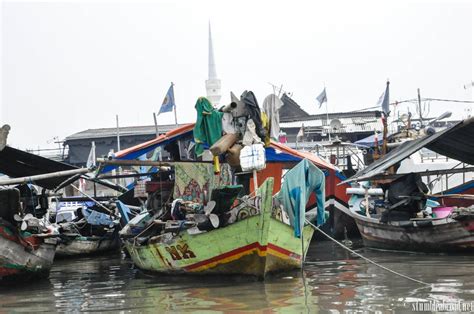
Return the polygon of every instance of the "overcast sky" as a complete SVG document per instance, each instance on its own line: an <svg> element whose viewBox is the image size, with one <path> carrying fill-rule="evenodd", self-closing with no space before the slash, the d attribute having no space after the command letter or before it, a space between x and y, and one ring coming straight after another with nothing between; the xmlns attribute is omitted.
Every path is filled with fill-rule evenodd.
<svg viewBox="0 0 474 314"><path fill-rule="evenodd" d="M268 82L283 86L303 108L312 114L321 112L314 99L326 85L329 111L344 111L374 106L385 87L386 78L391 80L391 101L415 98L417 87L421 88L422 97L458 99L471 99L472 88L464 89L463 85L471 83L473 70L473 7L470 1L241 1L199 1L93 2L72 2L28 3L2 1L1 59L2 89L0 122L12 125L9 144L21 148L45 147L55 137L62 138L85 129L115 126L115 114L119 115L121 126L153 124L153 111L157 112L172 80L175 84L178 122L192 122L195 118L194 103L199 96L205 96L205 80L207 76L208 21L211 20L218 76L222 81L222 103L228 103L231 89L239 96L244 89L254 90L260 103L272 90ZM432 103L430 116L451 108L460 118L467 106ZM158 117L159 124L174 123L173 113L166 113Z"/></svg>

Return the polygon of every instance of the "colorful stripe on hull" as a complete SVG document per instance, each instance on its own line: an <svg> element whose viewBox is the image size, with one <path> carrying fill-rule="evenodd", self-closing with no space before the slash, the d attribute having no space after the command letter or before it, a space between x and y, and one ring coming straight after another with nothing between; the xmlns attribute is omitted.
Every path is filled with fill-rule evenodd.
<svg viewBox="0 0 474 314"><path fill-rule="evenodd" d="M261 245L257 242L255 242L250 244L233 250L225 253L197 263L184 267L186 271L198 272L210 269L220 264L225 264L239 259L246 255L249 255L253 253L257 253L261 257L265 257L268 255L274 255L274 256L285 260L292 259L298 262L301 260L301 255L291 252L285 249L272 244L265 245Z"/></svg>

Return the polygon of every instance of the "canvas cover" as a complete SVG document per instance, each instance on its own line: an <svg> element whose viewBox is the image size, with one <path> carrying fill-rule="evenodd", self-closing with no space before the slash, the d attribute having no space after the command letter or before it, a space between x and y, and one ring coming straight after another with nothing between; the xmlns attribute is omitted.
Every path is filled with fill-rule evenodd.
<svg viewBox="0 0 474 314"><path fill-rule="evenodd" d="M0 152L0 172L12 178L17 178L69 170L78 169L77 167L64 163L59 162L33 154L7 146L2 150ZM33 182L36 185L49 189L53 189L67 179L75 175L71 175L69 176L65 176L40 180Z"/></svg>
<svg viewBox="0 0 474 314"><path fill-rule="evenodd" d="M154 139L118 152L115 155L116 159L121 160L132 160L159 147L188 136L193 133L194 124L189 124L175 129ZM325 169L331 169L336 170L335 166L324 160L314 154L308 152L298 151L275 141L271 141L270 146L265 148L266 152L266 158L267 162L299 162L305 158L310 160L319 167ZM102 169L100 173L104 173L109 172L118 166L108 165Z"/></svg>
<svg viewBox="0 0 474 314"><path fill-rule="evenodd" d="M229 164L221 164L221 171L219 175L214 175L213 165L210 163L186 162L181 163L175 163L175 178L174 199L180 198L186 201L190 201L199 203L203 203L209 201L212 190L216 187L228 185L232 184L232 176Z"/></svg>

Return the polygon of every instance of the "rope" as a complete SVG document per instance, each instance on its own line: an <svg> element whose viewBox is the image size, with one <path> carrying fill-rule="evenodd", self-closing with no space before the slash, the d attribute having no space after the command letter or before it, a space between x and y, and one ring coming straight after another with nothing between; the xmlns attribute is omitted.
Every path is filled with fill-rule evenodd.
<svg viewBox="0 0 474 314"><path fill-rule="evenodd" d="M309 221L307 219L306 222L329 239L350 252L355 255L376 266L394 274L414 282L427 286L431 286L432 285L423 281L412 278L408 276L395 271L388 268L375 262L368 258L363 256L336 240Z"/></svg>

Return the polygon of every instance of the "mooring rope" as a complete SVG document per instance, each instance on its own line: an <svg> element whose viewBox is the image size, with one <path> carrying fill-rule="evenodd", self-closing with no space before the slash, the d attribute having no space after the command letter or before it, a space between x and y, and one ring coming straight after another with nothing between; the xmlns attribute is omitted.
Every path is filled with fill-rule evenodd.
<svg viewBox="0 0 474 314"><path fill-rule="evenodd" d="M309 221L307 219L306 222L329 239L348 251L357 256L372 264L389 272L409 280L426 286L430 286L432 285L423 281L412 278L408 276L395 271L384 266L379 264L376 262L356 252L338 241L323 231L318 227Z"/></svg>

